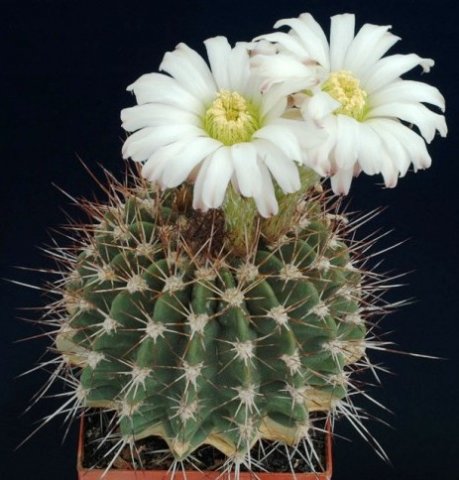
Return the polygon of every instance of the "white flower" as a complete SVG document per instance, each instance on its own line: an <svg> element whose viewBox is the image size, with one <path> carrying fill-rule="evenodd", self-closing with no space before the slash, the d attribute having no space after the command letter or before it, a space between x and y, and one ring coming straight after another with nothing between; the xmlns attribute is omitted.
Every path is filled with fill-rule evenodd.
<svg viewBox="0 0 459 480"><path fill-rule="evenodd" d="M306 91L299 91L291 98L307 121L313 120L329 134L327 140L317 148L308 149L307 164L324 176L331 176L333 191L347 195L353 176L363 171L370 175L381 173L387 187L395 187L399 176L404 176L412 162L415 170L428 168L432 162L424 142L431 143L437 131L443 136L447 135L445 117L430 110L423 103L434 105L444 112L445 105L443 97L436 88L421 82L401 79L401 75L420 65L426 73L434 64L433 60L422 58L414 54L383 56L400 39L389 32L390 27L365 24L354 36L355 16L350 14L337 15L331 18L330 43L322 29L310 14L303 14L299 18L282 20L276 23L275 28L285 26L291 29L288 33L278 32L259 37L262 43L254 52L253 67L261 74L268 78L271 85L298 82L306 68L312 64L317 65L318 85ZM275 56L266 46L266 41L277 46ZM411 127L415 125L419 129L420 137Z"/></svg>
<svg viewBox="0 0 459 480"><path fill-rule="evenodd" d="M210 67L198 53L184 44L179 44L174 51L166 53L159 68L168 74L154 73L143 75L127 89L135 93L139 105L123 110L121 114L124 129L133 133L123 145L123 157L145 162L142 172L147 179L157 182L164 188L173 188L187 180L195 180L193 207L204 210L219 207L223 202L229 182L245 197L253 197L260 213L265 217L277 213L278 208L271 175L286 194L300 189L299 173L295 161L301 163L303 153L296 133L304 135L304 131L298 129L298 122L282 117L286 108L290 85L279 85L262 95L260 91L260 80L251 72L249 56L246 45L238 44L232 49L225 37L215 37L205 41ZM316 79L305 74L294 88L309 88ZM306 137L317 137L306 132Z"/></svg>

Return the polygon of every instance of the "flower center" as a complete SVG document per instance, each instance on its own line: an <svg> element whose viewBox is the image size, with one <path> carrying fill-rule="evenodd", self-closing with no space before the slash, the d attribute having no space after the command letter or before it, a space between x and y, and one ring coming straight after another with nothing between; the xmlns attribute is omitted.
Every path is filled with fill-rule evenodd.
<svg viewBox="0 0 459 480"><path fill-rule="evenodd" d="M227 90L220 90L211 105L207 110L204 117L204 128L210 136L226 145L232 145L237 143L246 142L250 140L254 132L260 128L259 113L255 105L236 92L232 92Z"/></svg>
<svg viewBox="0 0 459 480"><path fill-rule="evenodd" d="M326 92L336 100L341 103L341 106L333 112L336 114L341 114L349 116L359 121L363 120L368 110L367 99L368 93L360 87L360 82L351 72L342 70L342 71L333 72L322 86L322 90Z"/></svg>

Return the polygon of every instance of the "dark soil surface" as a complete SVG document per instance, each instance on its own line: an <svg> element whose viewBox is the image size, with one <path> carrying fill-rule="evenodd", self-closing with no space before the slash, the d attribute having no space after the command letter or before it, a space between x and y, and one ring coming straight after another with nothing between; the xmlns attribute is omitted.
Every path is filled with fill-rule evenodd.
<svg viewBox="0 0 459 480"><path fill-rule="evenodd" d="M109 415L96 413L85 417L84 453L83 467L88 468L106 469L113 460L112 468L127 470L139 469L150 470L167 470L172 466L174 459L168 449L166 442L159 437L153 436L136 442L134 449L127 446L121 449L117 444L119 438L110 426L112 421ZM246 471L259 472L266 471L274 473L289 472L293 470L297 473L301 473L314 471L319 472L325 469L325 420L317 416L313 420L315 428L311 430L310 436L316 456L312 455L310 446L306 446L306 442L296 447L289 446L268 441L257 442L251 452L252 463L250 469L241 463L240 471ZM224 465L226 458L221 452L205 444L192 453L192 461L183 461L183 466L188 470L205 470L209 471L218 470Z"/></svg>

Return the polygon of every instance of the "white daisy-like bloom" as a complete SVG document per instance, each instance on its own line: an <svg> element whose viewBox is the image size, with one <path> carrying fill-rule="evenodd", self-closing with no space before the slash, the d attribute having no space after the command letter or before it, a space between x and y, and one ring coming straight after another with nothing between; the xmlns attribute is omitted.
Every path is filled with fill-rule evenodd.
<svg viewBox="0 0 459 480"><path fill-rule="evenodd" d="M364 25L355 36L355 16L351 14L337 15L331 18L330 42L322 29L310 14L303 14L298 18L286 19L276 22L275 27L289 27L288 33L278 32L264 35L254 40L252 67L266 78L269 85L295 83L312 64L316 64L320 83L310 89L298 91L293 97L293 103L308 121L312 120L329 134L319 147L309 149L306 163L323 176L330 176L334 193L347 194L353 178L362 171L369 175L382 174L386 187L395 187L398 179L406 174L412 163L415 171L429 167L432 162L425 145L435 138L437 130L443 138L448 133L444 116L429 109L423 104L430 104L444 112L445 106L444 98L437 89L423 82L401 79L402 75L419 65L427 73L435 62L415 54L383 56L400 38L389 32L390 26ZM412 125L418 128L420 135L413 130Z"/></svg>
<svg viewBox="0 0 459 480"><path fill-rule="evenodd" d="M246 44L241 43L232 48L225 37L216 37L204 41L210 65L195 51L181 42L173 52L166 52L159 69L166 73L154 73L143 75L127 89L135 93L138 105L122 110L121 115L124 129L133 133L123 145L123 156L144 163L142 170L143 176L165 188L173 188L188 180L194 181L193 207L197 209L217 208L222 204L229 182L244 196L253 198L261 215L267 217L278 212L272 177L286 194L300 189L300 179L296 162L303 163L303 154L297 134L317 142L317 134L298 129L298 122L282 116L286 109L288 95L297 90L310 88L317 80L312 73L288 84L278 85L265 94L260 92L260 80L250 68L250 60Z"/></svg>

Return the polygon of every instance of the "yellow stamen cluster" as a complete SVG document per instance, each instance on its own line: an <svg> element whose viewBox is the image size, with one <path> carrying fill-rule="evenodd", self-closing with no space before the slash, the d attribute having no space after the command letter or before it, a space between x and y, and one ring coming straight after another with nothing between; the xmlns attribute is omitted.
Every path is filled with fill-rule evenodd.
<svg viewBox="0 0 459 480"><path fill-rule="evenodd" d="M258 110L253 104L238 93L225 90L220 90L211 105L207 110L204 117L204 127L210 136L226 145L232 145L238 143L251 141L250 140L254 132L260 128L260 124Z"/></svg>
<svg viewBox="0 0 459 480"><path fill-rule="evenodd" d="M359 80L350 72L342 70L342 71L333 72L324 84L322 90L326 92L336 100L341 103L341 107L334 111L335 114L340 114L352 117L359 121L364 119L368 110L367 101L368 94L360 86Z"/></svg>

